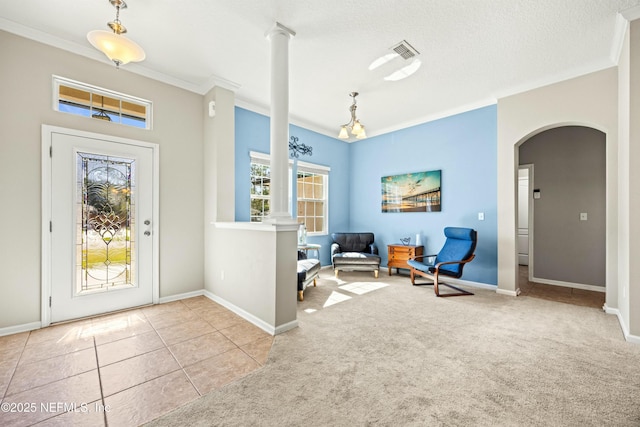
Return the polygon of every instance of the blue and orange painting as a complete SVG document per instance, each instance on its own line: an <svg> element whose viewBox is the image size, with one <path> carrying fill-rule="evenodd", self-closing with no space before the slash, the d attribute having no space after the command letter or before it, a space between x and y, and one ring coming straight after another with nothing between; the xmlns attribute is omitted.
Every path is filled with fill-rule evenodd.
<svg viewBox="0 0 640 427"><path fill-rule="evenodd" d="M381 177L382 203L381 202L382 212L441 212L441 170L435 170L429 171L398 175Z"/></svg>

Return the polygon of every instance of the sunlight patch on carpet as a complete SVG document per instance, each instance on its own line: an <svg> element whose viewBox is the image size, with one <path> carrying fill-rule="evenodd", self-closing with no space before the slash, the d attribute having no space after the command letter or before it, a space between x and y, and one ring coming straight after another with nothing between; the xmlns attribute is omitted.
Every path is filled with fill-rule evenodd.
<svg viewBox="0 0 640 427"><path fill-rule="evenodd" d="M335 291L333 291L323 306L323 308L325 308L338 303L351 299L352 297L346 295Z"/></svg>
<svg viewBox="0 0 640 427"><path fill-rule="evenodd" d="M309 308L307 309L306 309L303 311L307 313L310 314L317 311L316 309Z"/></svg>
<svg viewBox="0 0 640 427"><path fill-rule="evenodd" d="M350 283L339 287L340 289L360 295L379 289L389 286L387 283L379 282L353 282L355 283Z"/></svg>

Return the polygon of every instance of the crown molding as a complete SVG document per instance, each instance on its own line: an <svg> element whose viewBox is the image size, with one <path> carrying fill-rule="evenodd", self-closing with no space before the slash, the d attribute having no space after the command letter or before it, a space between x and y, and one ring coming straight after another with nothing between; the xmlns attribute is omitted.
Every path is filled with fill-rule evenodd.
<svg viewBox="0 0 640 427"><path fill-rule="evenodd" d="M610 54L610 59L613 64L618 65L624 42L625 36L629 23L622 13L618 13L616 16L616 20L615 24L613 37Z"/></svg>
<svg viewBox="0 0 640 427"><path fill-rule="evenodd" d="M619 15L620 14L628 21L632 21L637 19L640 18L640 6L635 6L624 10L620 11Z"/></svg>
<svg viewBox="0 0 640 427"><path fill-rule="evenodd" d="M17 23L0 17L0 30L8 32L24 38L57 48L106 64L113 65L104 55L93 48L63 39L52 35ZM219 86L231 90L235 92L240 88L240 84L214 75L210 77L203 83L196 83L184 80L159 72L153 70L136 63L129 63L123 69L130 72L173 86L202 95L206 94L210 90L215 86Z"/></svg>

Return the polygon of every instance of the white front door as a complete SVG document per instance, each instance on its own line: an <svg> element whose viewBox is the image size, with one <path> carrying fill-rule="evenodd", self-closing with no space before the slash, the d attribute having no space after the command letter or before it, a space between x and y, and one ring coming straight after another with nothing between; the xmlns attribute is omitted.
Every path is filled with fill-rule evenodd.
<svg viewBox="0 0 640 427"><path fill-rule="evenodd" d="M50 277L49 321L56 322L99 314L152 303L155 299L157 283L155 260L157 217L154 207L156 155L154 145L100 135L52 128L50 135L50 263L49 267ZM49 324L44 316L42 324Z"/></svg>

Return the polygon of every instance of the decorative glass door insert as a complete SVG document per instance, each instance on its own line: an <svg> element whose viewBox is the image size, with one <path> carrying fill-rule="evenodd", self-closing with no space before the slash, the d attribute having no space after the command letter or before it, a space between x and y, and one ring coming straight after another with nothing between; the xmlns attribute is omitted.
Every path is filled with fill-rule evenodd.
<svg viewBox="0 0 640 427"><path fill-rule="evenodd" d="M77 193L76 198L77 209L76 234L76 295L81 295L136 286L135 238L136 234L135 195L135 160L131 159L78 152L76 160Z"/></svg>

